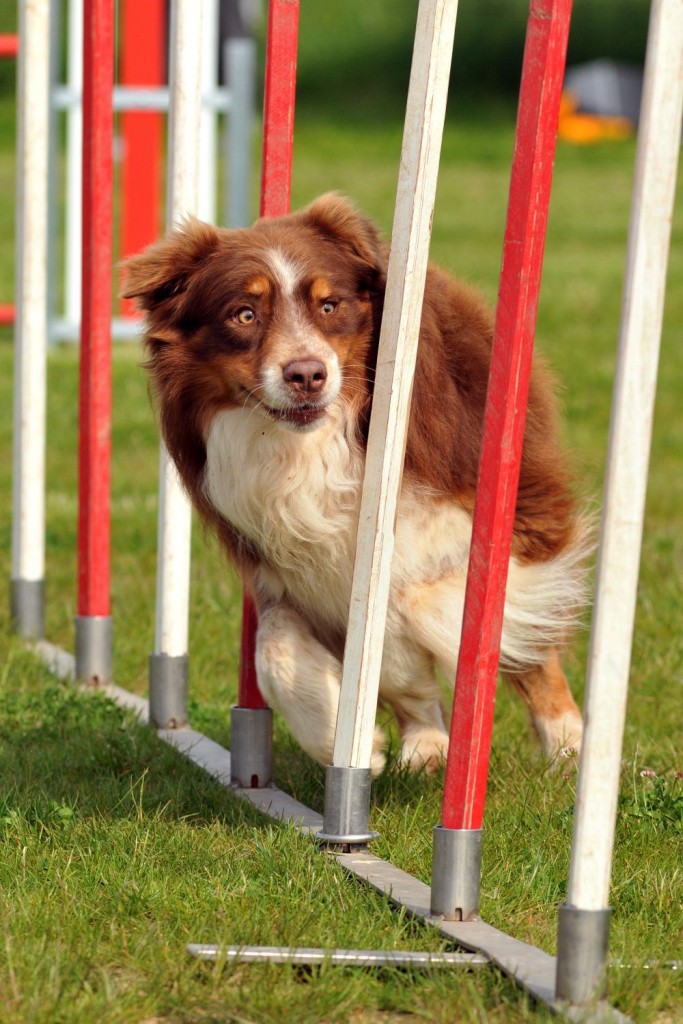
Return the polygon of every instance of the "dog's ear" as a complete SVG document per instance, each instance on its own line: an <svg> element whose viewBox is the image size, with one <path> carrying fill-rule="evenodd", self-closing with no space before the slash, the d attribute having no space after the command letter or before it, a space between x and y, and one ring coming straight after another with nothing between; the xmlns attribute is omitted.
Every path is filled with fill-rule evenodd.
<svg viewBox="0 0 683 1024"><path fill-rule="evenodd" d="M147 314L148 340L173 341L184 312L187 287L193 275L204 261L216 251L220 236L211 225L189 218L181 226L140 253L122 262L124 278L123 297L135 300L135 304L140 311Z"/></svg>
<svg viewBox="0 0 683 1024"><path fill-rule="evenodd" d="M349 255L358 266L363 286L373 291L384 289L388 250L373 222L359 213L349 201L336 193L331 192L323 195L302 211L301 215L304 221L326 237L332 240L336 246Z"/></svg>

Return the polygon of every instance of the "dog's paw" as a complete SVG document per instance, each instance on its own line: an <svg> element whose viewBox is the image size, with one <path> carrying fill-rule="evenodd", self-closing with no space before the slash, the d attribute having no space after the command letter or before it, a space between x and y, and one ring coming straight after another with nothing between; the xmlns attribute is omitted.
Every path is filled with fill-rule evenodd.
<svg viewBox="0 0 683 1024"><path fill-rule="evenodd" d="M401 753L400 763L408 767L412 771L424 770L428 773L432 773L438 770L445 762L448 750L448 737L446 733L436 728L432 727L412 730L404 736Z"/></svg>
<svg viewBox="0 0 683 1024"><path fill-rule="evenodd" d="M545 755L552 763L555 768L563 768L568 766L568 762L577 763L582 743L583 725L580 712L571 710L553 719L543 718L537 718L534 723L542 744Z"/></svg>

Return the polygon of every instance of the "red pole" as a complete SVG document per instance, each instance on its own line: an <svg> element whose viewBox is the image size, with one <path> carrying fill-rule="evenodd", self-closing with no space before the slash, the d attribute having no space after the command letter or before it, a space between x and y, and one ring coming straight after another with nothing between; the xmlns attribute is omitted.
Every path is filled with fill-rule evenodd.
<svg viewBox="0 0 683 1024"><path fill-rule="evenodd" d="M142 111L124 111L120 118L120 129L123 142L121 174L122 195L120 247L122 258L134 254L153 242L162 229L161 186L160 176L163 126L163 116L160 112ZM164 82L166 27L166 0L145 0L144 4L131 0L124 0L121 6L121 52L120 79L122 84L134 86L161 86ZM132 300L122 300L121 308L126 315L133 315Z"/></svg>
<svg viewBox="0 0 683 1024"><path fill-rule="evenodd" d="M275 217L288 214L290 206L297 56L299 0L270 0L266 50L264 109L264 121L260 213L261 217Z"/></svg>
<svg viewBox="0 0 683 1024"><path fill-rule="evenodd" d="M0 34L0 59L5 58L16 58L18 54L19 44L19 39L18 35L4 34Z"/></svg>
<svg viewBox="0 0 683 1024"><path fill-rule="evenodd" d="M263 143L260 210L261 217L275 217L287 214L290 208L299 11L299 0L270 0L269 7L266 52ZM266 706L258 689L254 661L257 616L251 600L245 592L243 603L243 615L240 660L238 703L240 707L256 709Z"/></svg>
<svg viewBox="0 0 683 1024"><path fill-rule="evenodd" d="M487 780L505 590L514 519L555 148L572 0L532 0L528 22L493 348L473 528L473 532L442 811L442 824L448 829L480 829L482 824Z"/></svg>
<svg viewBox="0 0 683 1024"><path fill-rule="evenodd" d="M78 565L78 616L109 616L110 598L110 443L111 421L111 324L112 290L112 156L113 124L112 101L114 50L114 0L89 0L84 6L83 168L83 247L82 324L80 370L80 409Z"/></svg>

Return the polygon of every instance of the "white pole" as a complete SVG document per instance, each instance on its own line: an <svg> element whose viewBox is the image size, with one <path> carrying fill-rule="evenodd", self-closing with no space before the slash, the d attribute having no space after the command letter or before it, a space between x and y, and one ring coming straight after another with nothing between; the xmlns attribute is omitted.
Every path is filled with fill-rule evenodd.
<svg viewBox="0 0 683 1024"><path fill-rule="evenodd" d="M421 0L418 12L414 52L408 98L384 310L381 331L358 534L350 612L332 766L366 769L370 766L394 541L394 523L403 468L409 411L422 306L458 0Z"/></svg>
<svg viewBox="0 0 683 1024"><path fill-rule="evenodd" d="M608 899L639 564L666 275L683 109L683 3L679 0L653 0L640 124L617 369L609 446L595 608L593 620L585 712L586 726L580 764L568 897L568 905L585 910L598 910L608 906Z"/></svg>
<svg viewBox="0 0 683 1024"><path fill-rule="evenodd" d="M150 685L150 718L161 726L184 719L186 714L187 664L190 574L191 507L175 468L162 444L160 452L160 486L159 503L157 593L155 652L152 658ZM170 64L171 99L168 146L168 196L167 219L169 229L177 225L188 215L196 215L199 207L199 184L202 60L202 33L203 5L197 5L195 0L174 0L171 9L171 41Z"/></svg>
<svg viewBox="0 0 683 1024"><path fill-rule="evenodd" d="M219 88L219 59L218 22L219 16L217 0L203 0L202 7L203 26L202 41L202 88L203 100L201 108L200 163L200 187L197 213L201 219L211 223L216 223L216 190L217 176L216 165L217 143L217 112L214 106L208 103L208 98L216 95Z"/></svg>
<svg viewBox="0 0 683 1024"><path fill-rule="evenodd" d="M18 630L25 635L41 635L43 630L43 588L45 553L45 438L47 318L48 182L50 53L50 0L25 0L20 5L20 40L18 60L19 108L19 133L17 149L16 342L14 408L13 514L12 569L13 613Z"/></svg>
<svg viewBox="0 0 683 1024"><path fill-rule="evenodd" d="M83 128L82 105L83 79L83 0L68 0L67 86L70 93L79 99L68 107L66 118L66 170L64 312L65 320L75 339L79 336L81 315L82 215L81 193L82 189L82 134Z"/></svg>

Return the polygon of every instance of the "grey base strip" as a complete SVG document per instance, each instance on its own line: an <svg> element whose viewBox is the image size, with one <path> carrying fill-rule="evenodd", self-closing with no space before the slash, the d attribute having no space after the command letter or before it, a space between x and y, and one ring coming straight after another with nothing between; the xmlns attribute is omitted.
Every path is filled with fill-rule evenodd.
<svg viewBox="0 0 683 1024"><path fill-rule="evenodd" d="M486 966L489 962L487 958L478 954L450 952L428 952L364 950L274 947L260 946L226 946L190 944L187 948L189 954L199 959L244 963L270 963L311 966L329 964L336 966L391 967L428 968L461 966L467 968Z"/></svg>
<svg viewBox="0 0 683 1024"><path fill-rule="evenodd" d="M389 863L365 851L348 853L328 852L346 871L395 903L457 945L487 958L533 997L555 1012L578 1024L631 1024L630 1019L603 1001L589 1007L572 1007L555 999L556 958L479 920L466 922L448 921L431 913L430 887ZM323 817L275 787L263 789L237 789L230 787L236 795L249 801L264 813L277 820L294 826L306 833L317 833L322 829ZM230 770L229 752L198 732L186 728L175 730L159 730L158 735L223 783L229 786ZM66 678L73 678L73 657L43 641L33 647L54 673ZM140 712L148 702L111 685L101 690L122 706L136 708L143 721L147 716Z"/></svg>

